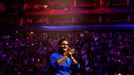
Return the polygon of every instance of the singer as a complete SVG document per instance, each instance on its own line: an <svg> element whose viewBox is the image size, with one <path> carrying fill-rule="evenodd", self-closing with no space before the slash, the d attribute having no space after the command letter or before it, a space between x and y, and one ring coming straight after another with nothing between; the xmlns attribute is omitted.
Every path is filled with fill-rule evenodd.
<svg viewBox="0 0 134 75"><path fill-rule="evenodd" d="M71 48L67 45L69 44L67 40L65 39L60 39L58 42L58 52L52 53L50 57L50 64L51 66L54 70L54 75L71 75L72 74L72 70L75 71L73 70L74 68L77 72L80 68L80 65L73 56L74 52L74 48Z"/></svg>

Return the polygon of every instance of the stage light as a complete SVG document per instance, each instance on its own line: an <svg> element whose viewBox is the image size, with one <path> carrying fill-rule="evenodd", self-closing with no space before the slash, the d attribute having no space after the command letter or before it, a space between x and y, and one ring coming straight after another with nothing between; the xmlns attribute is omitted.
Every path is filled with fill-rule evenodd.
<svg viewBox="0 0 134 75"><path fill-rule="evenodd" d="M37 60L40 61L40 59Z"/></svg>
<svg viewBox="0 0 134 75"><path fill-rule="evenodd" d="M118 73L118 75L123 75L120 73Z"/></svg>
<svg viewBox="0 0 134 75"><path fill-rule="evenodd" d="M43 5L44 8L48 8L48 5Z"/></svg>
<svg viewBox="0 0 134 75"><path fill-rule="evenodd" d="M18 33L18 31L15 32Z"/></svg>
<svg viewBox="0 0 134 75"><path fill-rule="evenodd" d="M0 12L4 12L5 10L5 5L2 3L0 3Z"/></svg>
<svg viewBox="0 0 134 75"><path fill-rule="evenodd" d="M31 45L34 46L33 42Z"/></svg>
<svg viewBox="0 0 134 75"><path fill-rule="evenodd" d="M27 19L28 24L29 23L33 23L33 20L31 19Z"/></svg>
<svg viewBox="0 0 134 75"><path fill-rule="evenodd" d="M45 31L43 34L46 35Z"/></svg>
<svg viewBox="0 0 134 75"><path fill-rule="evenodd" d="M30 34L34 34L34 32L30 32Z"/></svg>
<svg viewBox="0 0 134 75"><path fill-rule="evenodd" d="M40 8L40 6L38 5L34 5L34 9L39 10Z"/></svg>

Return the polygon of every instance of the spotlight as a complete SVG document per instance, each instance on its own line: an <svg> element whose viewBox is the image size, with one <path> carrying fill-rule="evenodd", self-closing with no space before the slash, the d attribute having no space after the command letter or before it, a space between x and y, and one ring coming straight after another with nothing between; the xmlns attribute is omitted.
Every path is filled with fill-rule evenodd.
<svg viewBox="0 0 134 75"><path fill-rule="evenodd" d="M48 5L43 5L44 8L48 8Z"/></svg>
<svg viewBox="0 0 134 75"><path fill-rule="evenodd" d="M34 32L29 32L32 34L34 34Z"/></svg>

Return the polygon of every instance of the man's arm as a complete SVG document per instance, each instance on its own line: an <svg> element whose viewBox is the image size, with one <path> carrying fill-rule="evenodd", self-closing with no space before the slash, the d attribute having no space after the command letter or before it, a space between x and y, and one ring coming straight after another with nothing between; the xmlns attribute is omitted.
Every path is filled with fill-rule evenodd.
<svg viewBox="0 0 134 75"><path fill-rule="evenodd" d="M63 61L65 61L68 57L64 55L63 57L58 60L57 59L57 64L60 65L61 65Z"/></svg>
<svg viewBox="0 0 134 75"><path fill-rule="evenodd" d="M78 63L74 57L72 55L70 58L74 64L78 64Z"/></svg>
<svg viewBox="0 0 134 75"><path fill-rule="evenodd" d="M74 48L71 49L70 47L70 50L69 50L65 52L64 51L64 56L56 62L58 63L56 64L61 65L63 61L64 61L69 57L72 61L74 64L78 64L78 63L74 57L71 55L74 54L74 50L75 52Z"/></svg>
<svg viewBox="0 0 134 75"><path fill-rule="evenodd" d="M74 64L78 64L78 63L74 57L72 56L74 53L75 49L74 48L70 48L69 53L70 56L69 57L72 61Z"/></svg>
<svg viewBox="0 0 134 75"><path fill-rule="evenodd" d="M55 68L62 64L64 60L65 61L68 57L67 54L69 53L65 52L63 56L63 58L62 56L59 60L58 55L60 54L56 53L53 53L50 57L50 65Z"/></svg>
<svg viewBox="0 0 134 75"><path fill-rule="evenodd" d="M57 59L57 64L60 65L68 58L69 54L68 50L67 52L64 52L64 56L58 60Z"/></svg>

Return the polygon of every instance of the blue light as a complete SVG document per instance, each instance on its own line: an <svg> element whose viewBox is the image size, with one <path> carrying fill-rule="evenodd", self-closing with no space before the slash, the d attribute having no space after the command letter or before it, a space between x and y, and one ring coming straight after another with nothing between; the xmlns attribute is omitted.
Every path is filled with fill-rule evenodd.
<svg viewBox="0 0 134 75"><path fill-rule="evenodd" d="M39 28L46 30L71 30L84 29L134 29L134 24L114 24L110 25L82 25L84 26L80 25L77 25L73 26L75 25L63 26L57 26L59 25L51 26L42 26Z"/></svg>

